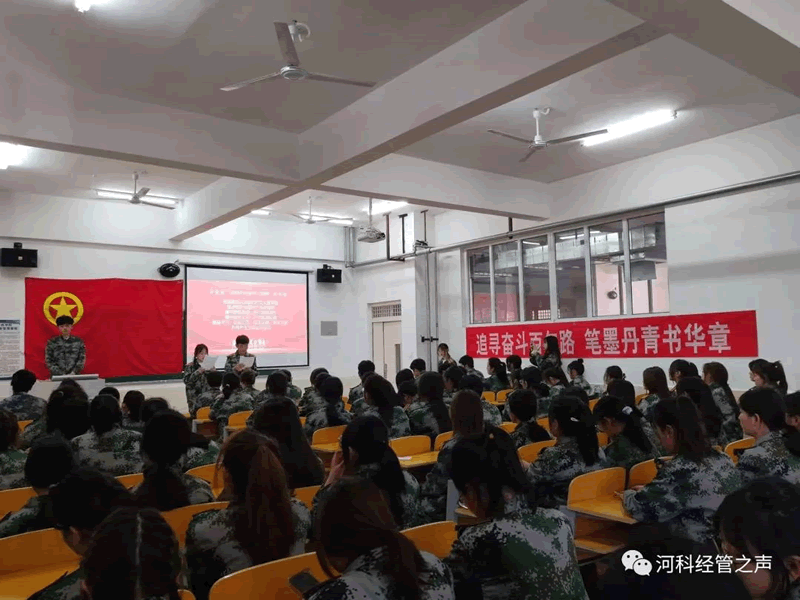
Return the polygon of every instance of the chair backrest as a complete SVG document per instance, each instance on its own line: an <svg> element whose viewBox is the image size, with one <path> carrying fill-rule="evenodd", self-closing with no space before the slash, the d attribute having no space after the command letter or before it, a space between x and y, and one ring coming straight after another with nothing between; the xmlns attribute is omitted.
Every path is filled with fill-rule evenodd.
<svg viewBox="0 0 800 600"><path fill-rule="evenodd" d="M17 535L0 539L0 576L55 564L74 562L76 568L80 559L66 544L60 532L52 528ZM2 597L2 585L0 585L0 597Z"/></svg>
<svg viewBox="0 0 800 600"><path fill-rule="evenodd" d="M197 410L196 417L198 419L205 420L210 418L210 407L203 407Z"/></svg>
<svg viewBox="0 0 800 600"><path fill-rule="evenodd" d="M599 446L601 447L605 447L609 442L609 435L603 432L597 432L597 437Z"/></svg>
<svg viewBox="0 0 800 600"><path fill-rule="evenodd" d="M320 488L320 484L315 486L310 486L298 488L294 489L294 494L297 499L301 501L311 510L313 503L313 499L316 494Z"/></svg>
<svg viewBox="0 0 800 600"><path fill-rule="evenodd" d="M24 420L22 421L18 421L18 426L20 434L21 433L23 432L25 428L33 422L32 420Z"/></svg>
<svg viewBox="0 0 800 600"><path fill-rule="evenodd" d="M130 489L142 483L143 479L143 473L136 473L115 477L119 482L128 489Z"/></svg>
<svg viewBox="0 0 800 600"><path fill-rule="evenodd" d="M173 530L181 546L184 545L188 527L192 519L197 514L209 510L218 510L226 508L229 502L214 502L210 503L195 504L160 513L164 518Z"/></svg>
<svg viewBox="0 0 800 600"><path fill-rule="evenodd" d="M413 436L409 436L392 439L388 443L398 456L411 456L424 453L431 451L431 441L429 436L423 435L417 435Z"/></svg>
<svg viewBox="0 0 800 600"><path fill-rule="evenodd" d="M218 484L223 481L222 473L217 474L215 482L216 464L209 464L196 467L189 470L186 473L203 480L212 485L216 483Z"/></svg>
<svg viewBox="0 0 800 600"><path fill-rule="evenodd" d="M482 398L488 402L495 402L496 396L495 392L491 391L484 391L482 394Z"/></svg>
<svg viewBox="0 0 800 600"><path fill-rule="evenodd" d="M647 392L642 394L638 395L635 398L635 404L638 405L642 400L648 396Z"/></svg>
<svg viewBox="0 0 800 600"><path fill-rule="evenodd" d="M591 412L592 410L593 412L594 408L599 401L599 399L594 399L589 401L588 406Z"/></svg>
<svg viewBox="0 0 800 600"><path fill-rule="evenodd" d="M253 411L242 411L231 414L228 419L228 427L245 427L247 419L250 417Z"/></svg>
<svg viewBox="0 0 800 600"><path fill-rule="evenodd" d="M549 417L542 417L538 419L537 420L537 424L538 424L549 432L550 430Z"/></svg>
<svg viewBox="0 0 800 600"><path fill-rule="evenodd" d="M555 439L528 444L521 447L517 450L520 460L533 463L544 448L555 445L556 441Z"/></svg>
<svg viewBox="0 0 800 600"><path fill-rule="evenodd" d="M515 390L512 389L503 389L505 390L501 390L496 393L496 400L494 400L498 403L505 403L509 394Z"/></svg>
<svg viewBox="0 0 800 600"><path fill-rule="evenodd" d="M179 590L179 596L181 600L196 600L195 597L191 591L181 589L183 590Z"/></svg>
<svg viewBox="0 0 800 600"><path fill-rule="evenodd" d="M614 467L590 472L576 477L571 481L568 491L568 505L586 500L603 497L612 496L614 492L622 492L625 486L626 470L622 467Z"/></svg>
<svg viewBox="0 0 800 600"><path fill-rule="evenodd" d="M439 451L444 444L452 438L454 433L453 431L449 431L438 435L435 439L434 444L434 448L433 446L434 451Z"/></svg>
<svg viewBox="0 0 800 600"><path fill-rule="evenodd" d="M300 422L303 427L306 424L307 418L308 417L303 416L304 417L299 417Z"/></svg>
<svg viewBox="0 0 800 600"><path fill-rule="evenodd" d="M312 444L325 444L338 442L347 425L337 425L339 426L327 427L316 430L313 434L312 439Z"/></svg>
<svg viewBox="0 0 800 600"><path fill-rule="evenodd" d="M347 412L351 412L352 406L349 402L345 402L344 405L344 407Z"/></svg>
<svg viewBox="0 0 800 600"><path fill-rule="evenodd" d="M343 394L342 399L343 403L347 404L349 401L349 396L344 396Z"/></svg>
<svg viewBox="0 0 800 600"><path fill-rule="evenodd" d="M314 552L298 555L245 569L224 577L216 582L210 591L209 600L228 600L232 598L258 598L262 600L298 600L298 594L289 583L289 578L306 569L319 581L327 581L329 577L323 570Z"/></svg>
<svg viewBox="0 0 800 600"><path fill-rule="evenodd" d="M18 488L0 491L0 518L11 512L16 511L23 507L28 500L36 495L32 487L27 487L23 488Z"/></svg>
<svg viewBox="0 0 800 600"><path fill-rule="evenodd" d="M500 426L502 429L508 433L512 433L516 428L517 424L512 422L503 422Z"/></svg>
<svg viewBox="0 0 800 600"><path fill-rule="evenodd" d="M457 537L454 521L441 521L404 530L401 532L412 541L418 550L428 552L441 559L449 555L452 546Z"/></svg>
<svg viewBox="0 0 800 600"><path fill-rule="evenodd" d="M627 487L630 488L637 485L645 485L651 482L655 477L657 473L657 469L654 458L634 465L630 470L628 476L628 482Z"/></svg>
<svg viewBox="0 0 800 600"><path fill-rule="evenodd" d="M724 450L731 458L735 464L738 464L739 456L735 451L754 447L755 443L755 439L751 437L748 437L729 443Z"/></svg>
<svg viewBox="0 0 800 600"><path fill-rule="evenodd" d="M180 413L187 419L191 419L191 415L189 412ZM192 592L187 592L190 593Z"/></svg>

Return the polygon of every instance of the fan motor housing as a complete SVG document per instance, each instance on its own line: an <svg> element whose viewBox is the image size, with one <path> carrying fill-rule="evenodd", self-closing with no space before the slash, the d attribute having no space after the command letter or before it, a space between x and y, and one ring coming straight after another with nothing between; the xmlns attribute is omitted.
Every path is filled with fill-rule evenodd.
<svg viewBox="0 0 800 600"><path fill-rule="evenodd" d="M282 77L287 80L294 81L302 80L306 78L308 74L305 70L299 67L289 65L282 68L280 72Z"/></svg>

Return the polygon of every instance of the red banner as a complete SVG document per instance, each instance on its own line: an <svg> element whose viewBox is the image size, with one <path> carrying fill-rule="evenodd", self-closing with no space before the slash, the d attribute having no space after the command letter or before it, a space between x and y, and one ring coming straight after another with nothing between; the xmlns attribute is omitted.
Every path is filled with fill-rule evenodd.
<svg viewBox="0 0 800 600"><path fill-rule="evenodd" d="M183 282L177 281L110 279L75 280L26 278L25 315L25 368L34 372L39 379L49 379L50 375L44 363L45 346L48 339L59 334L55 321L61 314L71 316L75 321L73 335L81 338L86 346L86 363L82 373L90 374L98 373L102 378L179 373L182 367Z"/></svg>
<svg viewBox="0 0 800 600"><path fill-rule="evenodd" d="M553 335L558 338L562 357L601 358L681 357L758 357L756 314L755 310L735 312L660 316L606 320L595 320L483 326L471 326L466 329L466 353L475 358L506 357L512 354L528 356L530 347L541 348L545 336Z"/></svg>

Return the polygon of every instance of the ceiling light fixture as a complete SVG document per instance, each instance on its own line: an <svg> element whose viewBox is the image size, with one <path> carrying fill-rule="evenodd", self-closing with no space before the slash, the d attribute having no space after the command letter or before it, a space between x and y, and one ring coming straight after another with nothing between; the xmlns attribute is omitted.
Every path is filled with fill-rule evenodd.
<svg viewBox="0 0 800 600"><path fill-rule="evenodd" d="M332 219L328 221L329 224L347 226L352 226L354 222L353 219Z"/></svg>
<svg viewBox="0 0 800 600"><path fill-rule="evenodd" d="M262 209L258 209L251 211L251 214L259 216L268 216L272 213L271 212L270 210Z"/></svg>
<svg viewBox="0 0 800 600"><path fill-rule="evenodd" d="M28 152L28 148L27 147L0 141L0 170L4 170L11 166L15 166L21 164L27 156Z"/></svg>
<svg viewBox="0 0 800 600"><path fill-rule="evenodd" d="M99 198L130 200L132 196L130 192L125 192L109 190L104 190L96 189L95 192ZM170 208L174 208L179 203L178 199L156 196L147 194L147 201L153 204L156 204Z"/></svg>
<svg viewBox="0 0 800 600"><path fill-rule="evenodd" d="M94 3L94 0L75 0L74 5L77 11L81 13L85 13L91 8Z"/></svg>
<svg viewBox="0 0 800 600"><path fill-rule="evenodd" d="M592 146L616 139L642 131L667 123L677 117L677 112L673 110L660 110L650 112L617 124L608 126L608 133L588 138L582 143L584 147Z"/></svg>
<svg viewBox="0 0 800 600"><path fill-rule="evenodd" d="M373 200L372 205L372 215L385 214L403 206L406 206L408 203L404 201L393 201L381 200L379 201ZM362 212L369 213L369 207L362 209Z"/></svg>

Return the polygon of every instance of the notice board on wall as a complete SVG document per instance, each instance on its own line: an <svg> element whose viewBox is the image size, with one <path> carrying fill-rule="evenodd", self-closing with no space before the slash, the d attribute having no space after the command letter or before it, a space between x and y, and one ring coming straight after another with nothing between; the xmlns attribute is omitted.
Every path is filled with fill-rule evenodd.
<svg viewBox="0 0 800 600"><path fill-rule="evenodd" d="M21 320L17 319L0 319L0 377L11 377L13 373L22 368L23 360L23 355L21 349Z"/></svg>

